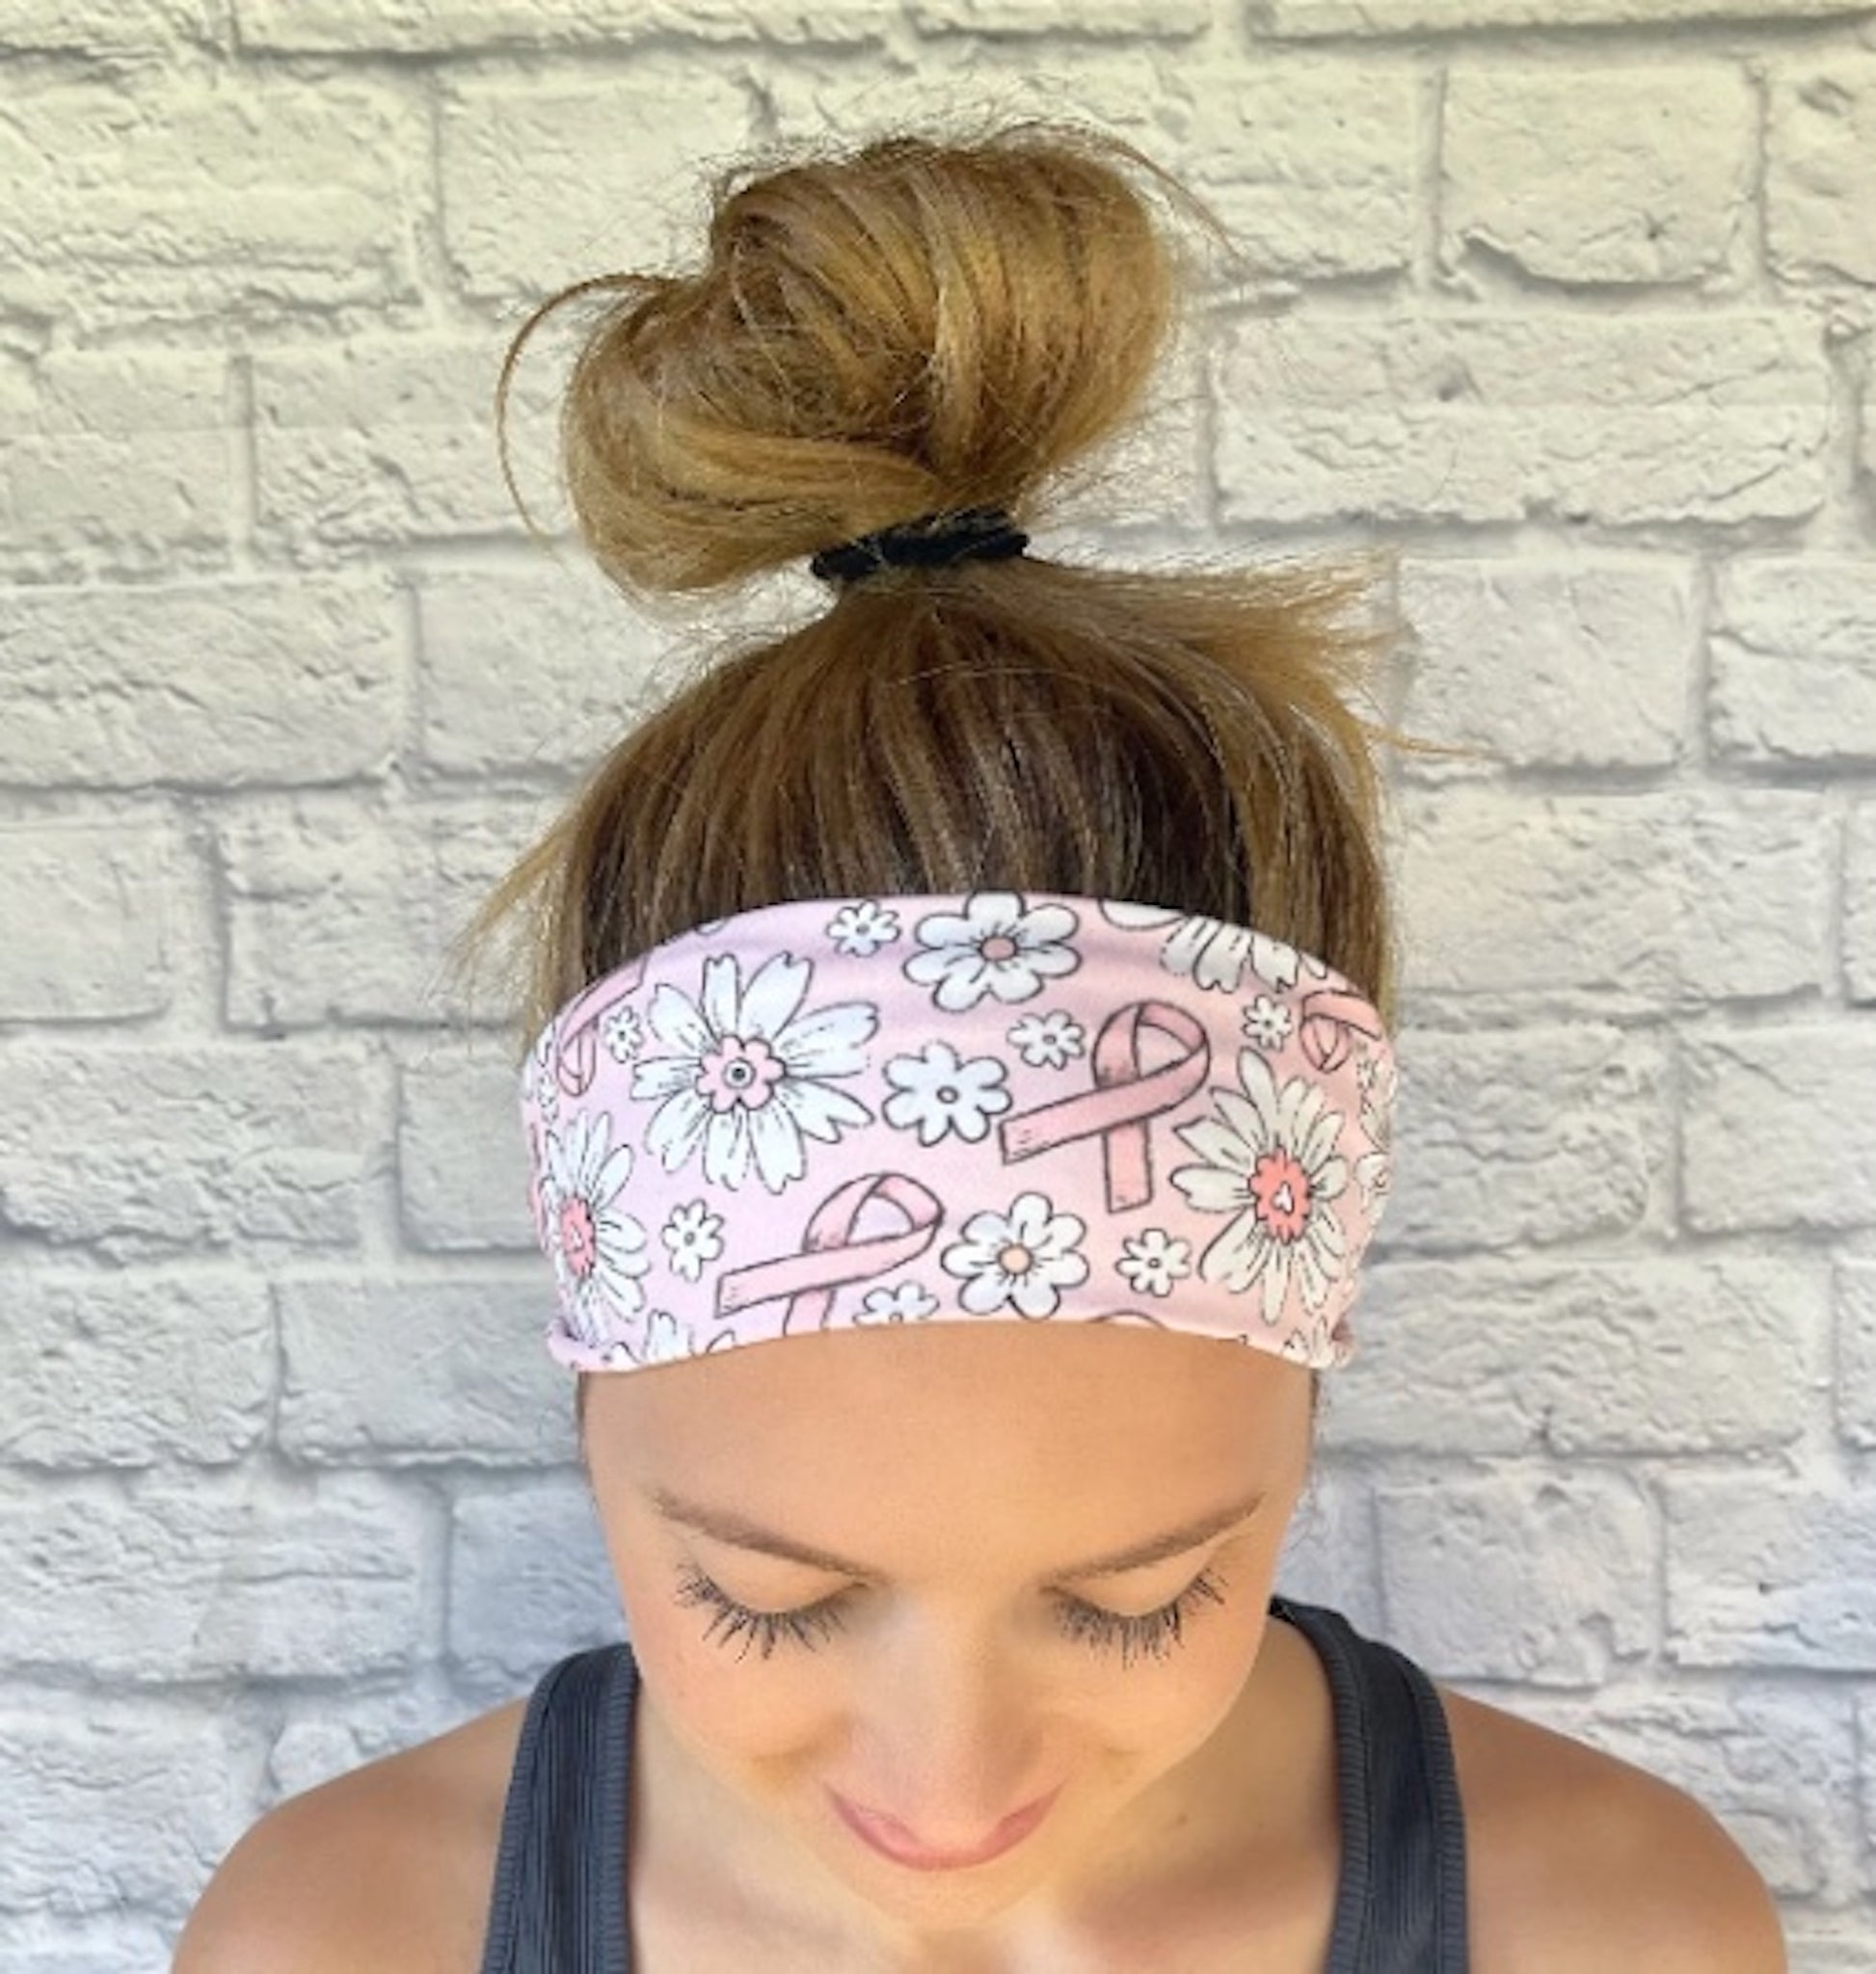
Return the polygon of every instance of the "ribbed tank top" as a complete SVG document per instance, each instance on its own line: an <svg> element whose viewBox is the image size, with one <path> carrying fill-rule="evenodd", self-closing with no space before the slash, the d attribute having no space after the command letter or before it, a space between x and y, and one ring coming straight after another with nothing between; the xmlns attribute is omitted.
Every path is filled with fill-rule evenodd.
<svg viewBox="0 0 1876 1974"><path fill-rule="evenodd" d="M1272 1595L1268 1611L1302 1631L1324 1662L1333 1700L1342 1853L1327 1974L1466 1974L1465 1848L1461 1803L1445 1713L1428 1674L1393 1646L1361 1636L1338 1611ZM480 1974L634 1974L626 1915L626 1820L637 1668L628 1641L570 1653L548 1668L531 1691L508 1784Z"/></svg>

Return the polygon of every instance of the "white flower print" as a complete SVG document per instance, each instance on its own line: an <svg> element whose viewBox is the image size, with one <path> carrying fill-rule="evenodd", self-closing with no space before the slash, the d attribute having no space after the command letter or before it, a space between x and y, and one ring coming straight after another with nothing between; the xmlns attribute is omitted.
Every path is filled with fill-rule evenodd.
<svg viewBox="0 0 1876 1974"><path fill-rule="evenodd" d="M1359 1121L1375 1148L1353 1160L1353 1173L1373 1226L1378 1226L1391 1200L1391 1145L1393 1111L1398 1088L1398 1071L1391 1057L1372 1051L1364 1052L1356 1067Z"/></svg>
<svg viewBox="0 0 1876 1974"><path fill-rule="evenodd" d="M1278 1085L1270 1065L1255 1050L1244 1049L1237 1055L1243 1094L1221 1087L1209 1091L1219 1114L1174 1127L1177 1136L1208 1162L1174 1168L1168 1176L1195 1208L1235 1216L1201 1255L1200 1275L1238 1294L1261 1282L1263 1320L1276 1325L1293 1281L1306 1309L1321 1310L1330 1282L1341 1276L1347 1249L1344 1232L1329 1204L1346 1187L1349 1168L1335 1151L1346 1117L1328 1104L1321 1082L1303 1076Z"/></svg>
<svg viewBox="0 0 1876 1974"><path fill-rule="evenodd" d="M670 1254L672 1270L693 1284L698 1280L705 1263L719 1259L723 1250L721 1216L710 1212L705 1200L699 1199L674 1209L659 1233Z"/></svg>
<svg viewBox="0 0 1876 1974"><path fill-rule="evenodd" d="M645 1366L674 1361L695 1354L689 1330L670 1311L659 1309L651 1312L646 1324L640 1361Z"/></svg>
<svg viewBox="0 0 1876 1974"><path fill-rule="evenodd" d="M1164 1229L1152 1228L1123 1241L1123 1257L1113 1266L1136 1293L1164 1296L1169 1294L1176 1280L1192 1274L1191 1244L1182 1238L1171 1236Z"/></svg>
<svg viewBox="0 0 1876 1974"><path fill-rule="evenodd" d="M993 1055L963 1060L947 1041L936 1039L926 1043L921 1054L891 1057L884 1064L884 1077L897 1088L881 1107L886 1122L898 1129L917 1129L921 1143L929 1146L950 1132L970 1142L979 1142L988 1132L990 1115L1008 1109L1012 1100L1004 1084L1007 1076L1004 1063Z"/></svg>
<svg viewBox="0 0 1876 1974"><path fill-rule="evenodd" d="M624 1062L636 1053L643 1040L643 1025L636 1010L623 1002L607 1013L602 1024L602 1036L608 1053L615 1060Z"/></svg>
<svg viewBox="0 0 1876 1974"><path fill-rule="evenodd" d="M1077 915L1066 906L1049 901L1025 912L1018 893L1004 891L971 894L963 913L934 913L918 921L915 931L925 949L903 962L904 976L920 984L938 983L933 999L938 1006L951 1012L973 1009L988 992L1006 1003L1032 998L1043 990L1043 980L1070 974L1080 966L1080 954L1066 942L1077 928Z"/></svg>
<svg viewBox="0 0 1876 1974"><path fill-rule="evenodd" d="M1276 1050L1287 1040L1294 1027L1292 1010L1284 1003L1261 994L1242 1012L1241 1025L1247 1038L1263 1049Z"/></svg>
<svg viewBox="0 0 1876 1974"><path fill-rule="evenodd" d="M542 1200L548 1228L549 1251L574 1332L585 1343L598 1346L611 1327L609 1317L634 1315L645 1303L639 1279L650 1267L643 1226L614 1206L630 1178L635 1156L630 1145L610 1146L611 1119L605 1112L574 1114L563 1134L546 1134Z"/></svg>
<svg viewBox="0 0 1876 1974"><path fill-rule="evenodd" d="M1327 981L1332 972L1322 960L1265 933L1204 915L1182 914L1170 908L1111 900L1101 908L1111 921L1127 929L1173 928L1161 950L1162 964L1170 972L1192 979L1200 988L1238 992L1246 968L1268 984L1288 991L1303 972Z"/></svg>
<svg viewBox="0 0 1876 1974"><path fill-rule="evenodd" d="M643 1349L638 1362L642 1365L655 1365L707 1354L735 1347L737 1341L732 1332L724 1329L711 1335L708 1343L700 1346L698 1341L699 1331L696 1325L686 1323L671 1312L657 1308L651 1312L645 1326Z"/></svg>
<svg viewBox="0 0 1876 1974"><path fill-rule="evenodd" d="M964 1240L945 1249L940 1259L947 1272L966 1279L958 1299L972 1314L987 1314L1012 1305L1025 1318L1052 1316L1059 1305L1059 1290L1086 1280L1088 1262L1075 1247L1085 1232L1085 1222L1073 1214L1053 1214L1046 1194L1028 1190L1014 1199L1006 1214L983 1209L963 1223Z"/></svg>
<svg viewBox="0 0 1876 1974"><path fill-rule="evenodd" d="M1085 1030L1066 1010L1055 1010L1046 1015L1026 1014L1007 1030L1006 1039L1019 1049L1026 1065L1063 1068L1071 1057L1081 1057L1085 1052Z"/></svg>
<svg viewBox="0 0 1876 1974"><path fill-rule="evenodd" d="M643 1055L633 1071L632 1096L661 1100L643 1139L670 1172L685 1162L702 1143L704 1177L732 1189L743 1186L752 1161L766 1189L777 1193L805 1171L803 1136L837 1142L840 1128L872 1122L867 1106L820 1079L860 1074L866 1066L865 1044L879 1021L875 1004L856 1001L819 1007L798 1015L813 974L812 963L784 952L766 959L742 989L736 955L706 957L702 991L696 1002L667 981L657 984L649 1010L650 1027L666 1053Z"/></svg>
<svg viewBox="0 0 1876 1974"><path fill-rule="evenodd" d="M538 1039L530 1055L528 1070L529 1094L546 1123L550 1125L556 1120L559 1090L554 1066L557 1050L557 1022L549 1025Z"/></svg>
<svg viewBox="0 0 1876 1974"><path fill-rule="evenodd" d="M925 1320L939 1307L938 1300L916 1281L907 1281L889 1287L876 1288L867 1293L861 1312L856 1312L853 1320L857 1325L882 1321L891 1323Z"/></svg>
<svg viewBox="0 0 1876 1974"><path fill-rule="evenodd" d="M894 942L899 936L898 915L892 910L869 899L850 902L835 915L824 929L824 934L837 951L849 956L870 957L880 946Z"/></svg>

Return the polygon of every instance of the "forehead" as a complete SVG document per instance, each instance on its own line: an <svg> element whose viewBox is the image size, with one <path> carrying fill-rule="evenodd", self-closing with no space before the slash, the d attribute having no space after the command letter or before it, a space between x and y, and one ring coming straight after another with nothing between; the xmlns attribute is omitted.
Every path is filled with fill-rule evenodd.
<svg viewBox="0 0 1876 1974"><path fill-rule="evenodd" d="M1070 1496L1086 1505L1089 1527L1151 1520L1128 1506L1141 1494L1195 1511L1237 1483L1282 1489L1298 1477L1308 1451L1309 1372L1268 1351L1136 1323L1037 1323L955 1320L807 1333L625 1374L596 1374L589 1382L588 1443L595 1473L757 1507L773 1519L834 1494L865 1510L870 1502L904 1511L915 1502L1034 1505Z"/></svg>

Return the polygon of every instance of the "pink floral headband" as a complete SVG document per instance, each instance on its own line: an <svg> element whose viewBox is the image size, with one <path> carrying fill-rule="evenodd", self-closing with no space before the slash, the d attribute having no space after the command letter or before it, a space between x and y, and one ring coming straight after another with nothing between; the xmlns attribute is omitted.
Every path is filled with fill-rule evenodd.
<svg viewBox="0 0 1876 1974"><path fill-rule="evenodd" d="M1132 1321L1219 1338L1324 1370L1350 1362L1356 1267L1389 1199L1395 1057L1376 1007L1327 963L1259 931L1165 907L1056 894L978 893L789 900L693 927L600 978L562 1007L534 1042L521 1103L532 1165L529 1206L559 1294L545 1338L553 1359L572 1370L627 1371L817 1330L931 1320Z"/></svg>

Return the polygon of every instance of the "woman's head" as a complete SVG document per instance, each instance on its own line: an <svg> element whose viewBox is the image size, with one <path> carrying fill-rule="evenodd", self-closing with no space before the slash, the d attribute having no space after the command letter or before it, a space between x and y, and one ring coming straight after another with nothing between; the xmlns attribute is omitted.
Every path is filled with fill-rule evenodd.
<svg viewBox="0 0 1876 1974"><path fill-rule="evenodd" d="M666 1721L713 1786L707 1802L749 1804L869 1901L909 1927L976 1925L1023 1902L1032 1916L1096 1903L1117 1834L1153 1852L1178 1835L1166 1778L1195 1763L1232 1709L1259 1649L1279 1549L1307 1469L1308 1381L1276 1355L1126 1324L946 1323L822 1332L592 1381L588 1419L590 1479L643 1677ZM1034 1836L987 1868L925 1875L874 1856L844 1830L827 1791L898 1821L925 1851L967 1851L1008 1815L1060 1787L1060 1800ZM1178 1545L1124 1570L1092 1568L1159 1538ZM765 1534L817 1556L784 1557L743 1545ZM783 1624L746 1614L806 1613Z"/></svg>
<svg viewBox="0 0 1876 1974"><path fill-rule="evenodd" d="M953 1833L1033 1784L1106 1773L1111 1803L1181 1758L1213 1724L1255 1655L1281 1527L1306 1468L1317 1375L1265 1354L1113 1323L1073 1337L974 1322L817 1337L580 1383L579 1427L649 1686L753 1794L808 1772ZM1350 706L1395 637L1362 564L1148 574L1072 566L1032 555L879 574L838 591L819 613L709 667L623 736L469 929L473 943L520 904L530 907L520 1028L525 1039L592 980L694 925L784 899L1007 888L1151 902L1261 930L1328 961L1393 1021L1394 969L1372 743L1422 748ZM502 381L540 313L583 291L610 298L579 349L562 417L567 481L583 537L618 586L645 603L790 567L852 535L945 509L999 507L1033 531L1049 494L1136 414L1189 275L1148 197L1196 208L1139 152L1091 132L1028 124L958 142L909 137L729 173L718 183L703 266L685 275L604 277L550 299L515 339ZM657 1486L734 1508L877 1567L890 1582L847 1639L742 1666L701 1640L712 1614L674 1603L673 1564L705 1552L645 1506ZM1235 1543L1233 1609L1194 1607L1184 1672L1114 1671L1045 1632L1031 1578L1170 1526L1255 1486L1268 1505ZM827 1572L712 1550L737 1594L780 1609L833 1589ZM1109 1602L1139 1614L1192 1564L1190 1556L1117 1588ZM923 1762L902 1708L944 1708Z"/></svg>

